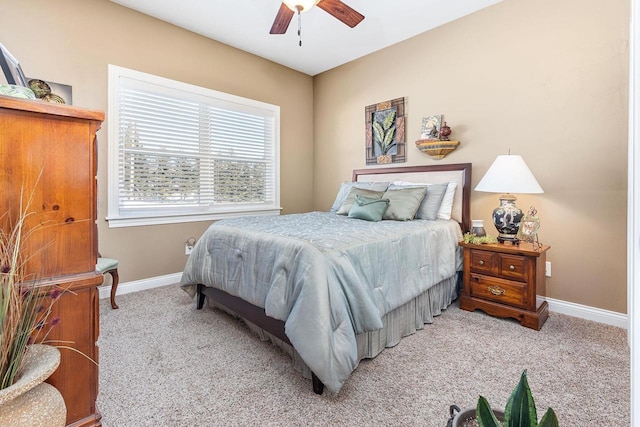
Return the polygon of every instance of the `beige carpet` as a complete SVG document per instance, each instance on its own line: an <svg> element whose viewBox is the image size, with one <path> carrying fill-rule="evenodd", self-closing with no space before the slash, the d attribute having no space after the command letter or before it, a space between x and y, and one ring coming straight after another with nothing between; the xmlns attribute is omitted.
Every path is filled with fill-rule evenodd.
<svg viewBox="0 0 640 427"><path fill-rule="evenodd" d="M493 318L480 312L471 313L459 310L456 303L423 330L402 340L396 347L388 349L375 359L361 362L339 394L314 395L310 382L293 370L289 359L274 345L260 341L240 322L221 312L207 308L199 312L190 298L176 285L117 297L120 310L112 310L107 300L101 300L100 373L100 391L98 405L105 426L276 426L303 425L422 426L445 427L450 405L475 406L479 394L484 394L495 407L503 407L522 370L526 369L540 417L549 405L555 409L562 426L629 426L629 349L625 330L553 313L540 332L524 328L514 321Z"/></svg>

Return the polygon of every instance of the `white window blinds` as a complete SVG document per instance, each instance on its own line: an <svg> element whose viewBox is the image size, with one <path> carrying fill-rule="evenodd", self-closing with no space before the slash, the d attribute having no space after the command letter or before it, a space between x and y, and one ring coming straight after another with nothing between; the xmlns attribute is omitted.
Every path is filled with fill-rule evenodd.
<svg viewBox="0 0 640 427"><path fill-rule="evenodd" d="M279 107L133 71L110 65L110 179L109 216L110 226L193 221L248 214L270 214L279 212L278 148L279 144Z"/></svg>

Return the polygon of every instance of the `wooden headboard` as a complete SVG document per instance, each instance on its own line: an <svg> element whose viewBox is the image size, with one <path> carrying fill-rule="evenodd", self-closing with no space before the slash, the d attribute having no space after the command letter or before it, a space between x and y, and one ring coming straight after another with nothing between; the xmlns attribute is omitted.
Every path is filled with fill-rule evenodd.
<svg viewBox="0 0 640 427"><path fill-rule="evenodd" d="M471 177L472 167L471 163L463 163L459 164L450 164L372 168L353 170L352 181L365 182L379 181L388 182L401 181L436 184L457 180L458 184L454 199L452 218L458 221L461 225L463 232L469 231L471 226L470 210Z"/></svg>

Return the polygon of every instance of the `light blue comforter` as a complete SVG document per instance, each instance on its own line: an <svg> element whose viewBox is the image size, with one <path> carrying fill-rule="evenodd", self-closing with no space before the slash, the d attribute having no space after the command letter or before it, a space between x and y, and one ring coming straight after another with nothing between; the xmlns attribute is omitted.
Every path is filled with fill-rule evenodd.
<svg viewBox="0 0 640 427"><path fill-rule="evenodd" d="M390 221L370 222L325 212L312 212L304 214L250 217L225 220L214 223L197 243L187 262L181 281L184 289L193 296L196 283L216 287L264 309L268 316L285 321L285 333L304 361L330 391L337 393L358 363L356 334L382 328L382 316L409 301L441 281L454 275L461 265L461 256L457 243L463 237L456 221L435 221L417 220L406 222Z"/></svg>

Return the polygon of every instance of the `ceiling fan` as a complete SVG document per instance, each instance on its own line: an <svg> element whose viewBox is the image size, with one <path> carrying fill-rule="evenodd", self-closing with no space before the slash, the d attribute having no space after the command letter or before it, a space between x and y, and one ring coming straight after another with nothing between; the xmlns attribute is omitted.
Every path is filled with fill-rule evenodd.
<svg viewBox="0 0 640 427"><path fill-rule="evenodd" d="M364 18L364 16L339 0L284 0L277 14L270 31L270 34L285 34L293 17L296 12L298 13L299 23L298 33L300 36L300 13L309 10L315 5L317 6L345 24L352 28L359 24Z"/></svg>

